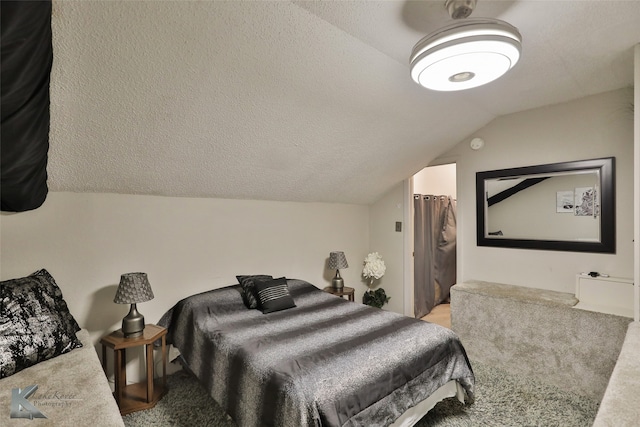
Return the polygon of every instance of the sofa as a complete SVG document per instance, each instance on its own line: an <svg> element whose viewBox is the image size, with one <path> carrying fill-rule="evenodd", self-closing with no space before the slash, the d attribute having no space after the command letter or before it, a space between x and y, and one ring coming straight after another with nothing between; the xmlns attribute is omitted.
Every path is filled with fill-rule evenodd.
<svg viewBox="0 0 640 427"><path fill-rule="evenodd" d="M0 426L83 426L98 425L107 427L125 426L87 329L81 329L69 311L60 289L46 270L40 270L29 276L0 282Z"/></svg>
<svg viewBox="0 0 640 427"><path fill-rule="evenodd" d="M74 427L96 425L108 427L124 427L123 421L107 380L88 332L83 328L77 334L83 346L25 369L15 374L0 380L0 424L6 426L70 426ZM27 400L47 418L36 420L11 418L12 390L23 389L36 384L37 389Z"/></svg>
<svg viewBox="0 0 640 427"><path fill-rule="evenodd" d="M640 395L636 389L640 381L640 338L640 322L636 322L630 324L620 353L606 389L594 423L594 427L604 427L635 426L640 425Z"/></svg>

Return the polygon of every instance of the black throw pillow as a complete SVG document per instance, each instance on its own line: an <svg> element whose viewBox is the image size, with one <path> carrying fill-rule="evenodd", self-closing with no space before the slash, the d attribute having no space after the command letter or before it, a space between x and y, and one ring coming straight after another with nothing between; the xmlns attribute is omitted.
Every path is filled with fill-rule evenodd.
<svg viewBox="0 0 640 427"><path fill-rule="evenodd" d="M4 378L38 363L61 355L83 345L76 336L79 326L69 311L61 292L50 274L45 270L41 270L27 277L0 282L0 378Z"/></svg>
<svg viewBox="0 0 640 427"><path fill-rule="evenodd" d="M284 277L270 280L254 280L255 288L258 298L260 308L264 314L296 307L293 299L289 292L286 278Z"/></svg>

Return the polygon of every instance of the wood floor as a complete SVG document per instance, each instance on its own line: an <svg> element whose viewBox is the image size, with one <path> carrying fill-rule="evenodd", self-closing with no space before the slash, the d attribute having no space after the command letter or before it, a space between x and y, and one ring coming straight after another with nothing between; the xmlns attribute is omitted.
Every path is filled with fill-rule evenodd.
<svg viewBox="0 0 640 427"><path fill-rule="evenodd" d="M438 324L447 328L451 329L450 304L448 303L443 303L433 308L431 312L425 316L420 319L433 323Z"/></svg>

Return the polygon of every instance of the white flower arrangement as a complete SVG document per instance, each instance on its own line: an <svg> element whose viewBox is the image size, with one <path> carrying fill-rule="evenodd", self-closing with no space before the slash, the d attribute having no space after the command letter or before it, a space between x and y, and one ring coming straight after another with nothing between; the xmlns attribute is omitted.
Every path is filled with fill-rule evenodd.
<svg viewBox="0 0 640 427"><path fill-rule="evenodd" d="M370 306L380 308L391 299L387 297L384 289L380 288L374 291L374 280L379 279L383 276L386 270L386 266L381 256L377 251L372 253L368 254L364 261L364 266L362 274L364 278L368 279L368 289L363 296L363 303Z"/></svg>
<svg viewBox="0 0 640 427"><path fill-rule="evenodd" d="M364 266L362 274L365 278L369 279L372 284L374 279L380 279L384 274L386 270L385 264L381 256L378 252L374 252L367 255L364 261Z"/></svg>

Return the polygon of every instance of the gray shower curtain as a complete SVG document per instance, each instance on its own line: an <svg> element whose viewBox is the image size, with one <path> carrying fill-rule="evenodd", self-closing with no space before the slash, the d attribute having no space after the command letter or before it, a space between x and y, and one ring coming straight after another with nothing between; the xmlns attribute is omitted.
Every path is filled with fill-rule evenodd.
<svg viewBox="0 0 640 427"><path fill-rule="evenodd" d="M420 318L426 315L437 305L449 298L449 290L456 281L456 200L449 196L440 196L415 194L414 199L414 313L416 318Z"/></svg>

